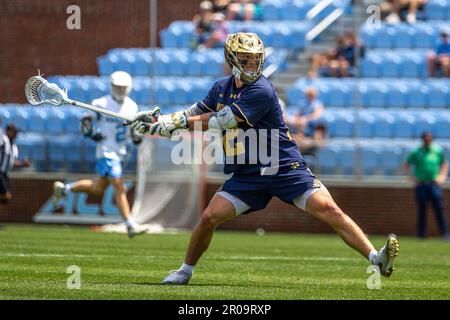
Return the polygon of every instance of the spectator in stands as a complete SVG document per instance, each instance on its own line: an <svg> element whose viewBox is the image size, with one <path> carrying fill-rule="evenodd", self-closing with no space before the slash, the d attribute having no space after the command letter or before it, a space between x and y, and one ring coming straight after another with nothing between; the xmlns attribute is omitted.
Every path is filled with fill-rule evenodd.
<svg viewBox="0 0 450 320"><path fill-rule="evenodd" d="M18 150L17 146L14 142L20 130L13 124L8 124L5 130L5 134L1 134L0 145L0 205L7 205L12 198L8 173L10 171L15 167L29 167L30 163L28 159L22 161L18 160Z"/></svg>
<svg viewBox="0 0 450 320"><path fill-rule="evenodd" d="M218 48L223 47L227 36L229 32L229 28L228 23L225 19L225 15L222 13L214 13L211 22L211 32L207 40L199 45L197 49L212 48Z"/></svg>
<svg viewBox="0 0 450 320"><path fill-rule="evenodd" d="M302 136L298 135L298 134L294 136L297 143L301 152L305 159L310 157L315 158L320 148L324 146L325 142L326 134L326 126L322 123L318 123L313 126L312 133L310 136ZM310 161L309 164L311 168L314 168L315 161Z"/></svg>
<svg viewBox="0 0 450 320"><path fill-rule="evenodd" d="M229 0L214 0L213 3L213 12L216 13L222 13L226 16L228 9L229 6L231 1Z"/></svg>
<svg viewBox="0 0 450 320"><path fill-rule="evenodd" d="M329 62L329 72L331 76L336 77L347 77L351 76L350 68L355 66L356 54L360 58L364 57L364 47L361 41L359 40L354 32L351 32L343 36L342 41L336 49L335 58Z"/></svg>
<svg viewBox="0 0 450 320"><path fill-rule="evenodd" d="M411 24L415 23L417 20L417 12L423 12L424 7L428 0L386 0L379 5L381 9L382 19L387 23L392 24L396 24L405 21Z"/></svg>
<svg viewBox="0 0 450 320"><path fill-rule="evenodd" d="M353 31L344 35L339 35L337 38L337 44L336 48L330 49L318 54L313 55L311 58L311 69L308 74L311 77L316 77L319 71L322 76L343 77L347 77L352 75L351 68L355 66L356 59L356 55L362 58L365 52L363 43L356 35Z"/></svg>
<svg viewBox="0 0 450 320"><path fill-rule="evenodd" d="M343 35L339 35L336 39L337 44L336 48L332 48L320 53L315 54L310 57L311 67L310 71L308 72L308 76L313 78L317 77L318 71L319 69L324 70L328 69L332 61L337 61L338 57L338 53L342 51L345 45L345 38ZM338 69L337 62L333 64L337 70Z"/></svg>
<svg viewBox="0 0 450 320"><path fill-rule="evenodd" d="M231 1L227 9L227 20L236 20L247 21L256 20L260 19L262 11L259 1L255 0L238 0L236 1Z"/></svg>
<svg viewBox="0 0 450 320"><path fill-rule="evenodd" d="M289 122L294 134L294 138L301 146L304 141L305 137L319 139L324 137L324 130L319 130L316 134L316 129L317 121L323 113L324 107L321 101L317 99L317 93L316 89L312 87L308 87L305 91L305 100L303 105L299 107L297 111Z"/></svg>
<svg viewBox="0 0 450 320"><path fill-rule="evenodd" d="M345 44L343 49L341 53L340 53L348 62L350 66L354 66L355 65L356 55L358 55L358 58L363 58L365 53L365 49L362 40L358 38L355 32L348 32L345 38Z"/></svg>
<svg viewBox="0 0 450 320"><path fill-rule="evenodd" d="M436 68L441 69L443 76L448 77L450 76L450 44L448 38L448 33L444 30L440 35L440 39L437 44L434 52L430 53L428 57L428 63L429 73L432 78L436 75Z"/></svg>
<svg viewBox="0 0 450 320"><path fill-rule="evenodd" d="M422 135L423 144L411 152L408 156L404 165L409 177L415 183L416 189L416 198L418 206L418 234L419 238L425 238L426 220L426 212L427 202L431 199L436 216L440 232L445 239L450 240L450 235L448 231L448 227L446 217L443 206L443 191L442 186L446 179L448 172L448 164L444 157L443 151L441 147L433 143L433 138L431 132L424 132ZM410 166L414 166L414 174L411 176Z"/></svg>
<svg viewBox="0 0 450 320"><path fill-rule="evenodd" d="M205 43L208 39L212 31L213 6L210 1L202 1L200 4L200 9L199 14L196 14L193 18L193 23L195 24L196 36L193 42L193 47L197 47L200 43L201 44Z"/></svg>

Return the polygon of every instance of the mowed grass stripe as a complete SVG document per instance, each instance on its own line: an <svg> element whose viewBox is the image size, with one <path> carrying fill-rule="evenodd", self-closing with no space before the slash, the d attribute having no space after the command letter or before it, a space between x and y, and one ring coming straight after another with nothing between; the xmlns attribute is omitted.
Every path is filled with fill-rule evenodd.
<svg viewBox="0 0 450 320"><path fill-rule="evenodd" d="M178 268L183 258L190 237L189 233L144 235L130 240L122 234L92 232L87 227L72 227L32 225L8 225L0 233L0 298L5 299L450 299L450 270L449 244L437 239L420 241L407 237L400 237L400 255L396 265L397 270L390 279L382 278L382 290L370 290L366 288L368 262L360 255L347 247L337 235L284 234L267 233L263 236L249 233L219 231L215 235L209 250L200 261L190 285L182 287L163 286L160 281L172 270ZM81 267L81 290L69 290L66 286L67 277L66 268L73 264ZM377 248L384 244L385 237L370 237Z"/></svg>

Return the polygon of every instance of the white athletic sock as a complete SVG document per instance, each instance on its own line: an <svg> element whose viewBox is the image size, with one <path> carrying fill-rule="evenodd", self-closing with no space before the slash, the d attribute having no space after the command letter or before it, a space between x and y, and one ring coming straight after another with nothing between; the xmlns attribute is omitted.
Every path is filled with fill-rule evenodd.
<svg viewBox="0 0 450 320"><path fill-rule="evenodd" d="M71 183L67 184L65 184L64 191L66 193L67 193L71 192L73 184Z"/></svg>
<svg viewBox="0 0 450 320"><path fill-rule="evenodd" d="M374 264L374 259L377 255L379 253L375 250L372 250L369 254L368 258L371 263Z"/></svg>
<svg viewBox="0 0 450 320"><path fill-rule="evenodd" d="M133 227L135 224L133 220L131 219L133 218L129 218L125 220L125 225L128 227Z"/></svg>
<svg viewBox="0 0 450 320"><path fill-rule="evenodd" d="M189 274L192 275L192 274L194 270L195 266L192 266L185 263L183 263L180 269Z"/></svg>

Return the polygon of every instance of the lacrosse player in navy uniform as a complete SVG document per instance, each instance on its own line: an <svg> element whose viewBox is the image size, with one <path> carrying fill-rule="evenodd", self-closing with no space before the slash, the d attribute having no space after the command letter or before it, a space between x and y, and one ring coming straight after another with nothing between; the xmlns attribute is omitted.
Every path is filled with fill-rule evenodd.
<svg viewBox="0 0 450 320"><path fill-rule="evenodd" d="M265 208L269 201L274 196L305 211L328 224L337 232L348 245L358 251L374 265L379 266L382 275L389 277L393 270L393 261L398 252L398 241L395 235L389 235L386 245L377 251L360 228L336 204L325 186L309 170L295 142L291 138L275 92L272 85L262 74L265 57L264 45L255 33L239 33L228 35L225 46L225 60L232 71L232 75L215 83L205 99L185 110L166 115L159 115L157 122L152 123L151 117L158 113L158 109L137 114L132 122L125 122L142 133L156 134L165 137L171 137L173 132L178 129L194 130L194 123L200 123L202 130L215 129L224 133L225 157L234 161L225 161L224 172L233 174L216 193L203 213L192 234L184 262L179 270L173 272L163 280L163 284L187 284L201 255L207 250L215 230L220 224L241 214L245 214ZM234 139L234 147L227 146L228 134L236 131L237 128L243 131L254 130L259 139L266 139L268 151L276 142L278 157L269 164L264 163L258 152L248 152L248 139L239 141L239 137L231 135ZM270 130L277 132L276 140L269 139ZM245 157L245 162L235 162L237 156Z"/></svg>
<svg viewBox="0 0 450 320"><path fill-rule="evenodd" d="M68 192L84 192L90 195L102 196L107 186L111 183L114 187L116 204L127 228L128 235L130 238L135 235L143 233L147 231L146 227L135 223L131 216L130 206L127 198L125 182L122 176L122 162L126 152L126 142L130 135L133 143L138 144L142 141L142 135L137 134L134 129L127 133L127 128L122 125L122 121L99 113L88 112L83 118L81 122L81 131L84 136L97 142L96 153L96 164L95 169L98 176L96 180L83 179L69 184L57 181L54 184L53 206L56 207L60 199L65 196ZM138 107L134 101L128 97L132 87L132 78L128 73L121 71L116 71L110 75L110 94L95 100L91 103L95 106L113 111L128 116L134 116L138 111ZM95 118L95 126L93 121Z"/></svg>

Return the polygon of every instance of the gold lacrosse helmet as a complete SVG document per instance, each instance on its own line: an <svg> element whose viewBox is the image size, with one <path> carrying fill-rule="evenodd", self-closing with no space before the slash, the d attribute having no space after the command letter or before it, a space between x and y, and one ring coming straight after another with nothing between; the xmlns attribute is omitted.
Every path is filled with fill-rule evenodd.
<svg viewBox="0 0 450 320"><path fill-rule="evenodd" d="M247 33L239 32L241 33L228 34L224 48L225 59L233 74L236 77L245 83L251 83L257 80L261 76L265 59L265 51L263 41L254 33ZM245 65L248 60L238 59L238 53L244 53L249 54L257 61L256 70L250 71L245 70Z"/></svg>

